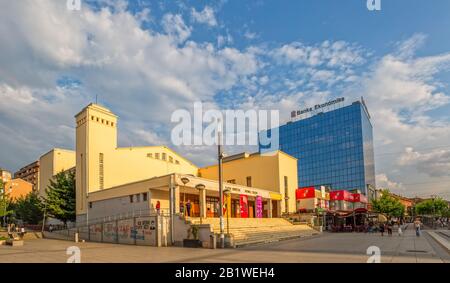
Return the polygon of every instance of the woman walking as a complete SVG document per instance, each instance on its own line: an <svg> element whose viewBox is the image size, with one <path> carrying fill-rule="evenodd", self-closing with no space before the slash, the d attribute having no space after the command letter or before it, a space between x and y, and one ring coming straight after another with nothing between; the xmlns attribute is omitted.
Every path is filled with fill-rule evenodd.
<svg viewBox="0 0 450 283"><path fill-rule="evenodd" d="M380 223L379 227L380 233L381 231L381 236L384 236L385 226L385 224L384 223Z"/></svg>

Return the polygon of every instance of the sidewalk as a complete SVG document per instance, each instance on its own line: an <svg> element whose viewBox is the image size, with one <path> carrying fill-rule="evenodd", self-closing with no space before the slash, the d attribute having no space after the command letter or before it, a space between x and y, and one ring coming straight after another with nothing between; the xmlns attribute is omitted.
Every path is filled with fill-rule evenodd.
<svg viewBox="0 0 450 283"><path fill-rule="evenodd" d="M433 248L428 241L426 235L427 232L424 230L421 231L421 234L418 238L416 235L415 230L412 224L407 224L405 229L403 231L403 235L398 246L396 255L392 257L391 262L395 263L400 262L428 263L437 262L442 262L443 260L436 253Z"/></svg>

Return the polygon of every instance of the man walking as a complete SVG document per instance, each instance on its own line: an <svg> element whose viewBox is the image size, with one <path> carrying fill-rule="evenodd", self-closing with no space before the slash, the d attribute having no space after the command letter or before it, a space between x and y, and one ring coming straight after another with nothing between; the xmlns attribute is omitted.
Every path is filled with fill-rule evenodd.
<svg viewBox="0 0 450 283"><path fill-rule="evenodd" d="M421 232L420 230L421 228L421 222L419 218L416 218L415 222L414 220L414 224L416 231L416 236L419 237Z"/></svg>

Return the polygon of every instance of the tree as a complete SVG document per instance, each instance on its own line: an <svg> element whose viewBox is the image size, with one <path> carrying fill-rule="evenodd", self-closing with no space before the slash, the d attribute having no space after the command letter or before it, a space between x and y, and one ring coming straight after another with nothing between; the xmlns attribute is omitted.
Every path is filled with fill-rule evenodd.
<svg viewBox="0 0 450 283"><path fill-rule="evenodd" d="M429 199L424 201L417 204L415 208L416 210L416 214L423 215L429 215L433 214L439 216L446 213L445 212L447 208L448 210L448 203L444 200L441 198L440 198L433 199Z"/></svg>
<svg viewBox="0 0 450 283"><path fill-rule="evenodd" d="M3 222L4 218L4 217L10 215L12 212L9 207L10 206L10 202L6 189L2 180L0 180L0 217Z"/></svg>
<svg viewBox="0 0 450 283"><path fill-rule="evenodd" d="M76 206L75 200L76 196L75 185L75 172L63 172L65 171L59 173L50 180L50 185L46 189L46 197L42 200L43 207L46 212L46 214L57 219L61 221L66 225L67 221L75 221L76 217L75 210Z"/></svg>
<svg viewBox="0 0 450 283"><path fill-rule="evenodd" d="M35 192L30 192L29 194L18 199L14 203L14 209L16 218L21 220L26 223L31 224L38 224L43 219L43 215L42 204L39 198Z"/></svg>
<svg viewBox="0 0 450 283"><path fill-rule="evenodd" d="M405 210L405 206L397 199L391 196L389 190L386 189L382 191L381 196L378 200L376 199L372 200L372 207L375 212L387 214L389 216L402 217L404 214Z"/></svg>

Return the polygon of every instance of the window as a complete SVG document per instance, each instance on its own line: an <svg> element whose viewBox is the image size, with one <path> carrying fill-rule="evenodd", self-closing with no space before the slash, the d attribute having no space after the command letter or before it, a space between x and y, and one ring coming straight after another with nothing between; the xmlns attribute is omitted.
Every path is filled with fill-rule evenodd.
<svg viewBox="0 0 450 283"><path fill-rule="evenodd" d="M171 156L169 156L169 162L172 163L173 163L173 157Z"/></svg>
<svg viewBox="0 0 450 283"><path fill-rule="evenodd" d="M104 123L104 119L101 119L102 125Z"/></svg>
<svg viewBox="0 0 450 283"><path fill-rule="evenodd" d="M153 158L153 154L151 153L149 153L148 152L147 157L152 158Z"/></svg>
<svg viewBox="0 0 450 283"><path fill-rule="evenodd" d="M246 179L247 187L252 187L252 180L251 176L247 176Z"/></svg>
<svg viewBox="0 0 450 283"><path fill-rule="evenodd" d="M96 121L99 122L99 118L97 117Z"/></svg>
<svg viewBox="0 0 450 283"><path fill-rule="evenodd" d="M136 194L136 202L140 202L140 194Z"/></svg>
<svg viewBox="0 0 450 283"><path fill-rule="evenodd" d="M94 120L94 116L91 116L91 120Z"/></svg>
<svg viewBox="0 0 450 283"><path fill-rule="evenodd" d="M176 159L175 164L179 164L181 163L177 160Z"/></svg>
<svg viewBox="0 0 450 283"><path fill-rule="evenodd" d="M99 153L99 187L100 189L104 189L104 155L103 153Z"/></svg>
<svg viewBox="0 0 450 283"><path fill-rule="evenodd" d="M89 202L89 208L93 209L92 208L92 205L93 207L92 202Z"/></svg>
<svg viewBox="0 0 450 283"><path fill-rule="evenodd" d="M165 162L166 158L166 153L162 153L162 160L164 160Z"/></svg>
<svg viewBox="0 0 450 283"><path fill-rule="evenodd" d="M109 121L106 121L106 125L109 125Z"/></svg>
<svg viewBox="0 0 450 283"><path fill-rule="evenodd" d="M143 200L144 202L148 200L148 193L144 193L142 194L143 196Z"/></svg>
<svg viewBox="0 0 450 283"><path fill-rule="evenodd" d="M158 159L159 159L159 153L155 153L155 158Z"/></svg>
<svg viewBox="0 0 450 283"><path fill-rule="evenodd" d="M111 126L114 126L114 122L111 122Z"/></svg>
<svg viewBox="0 0 450 283"><path fill-rule="evenodd" d="M130 203L134 203L133 202L134 195L130 195L129 197L130 199Z"/></svg>
<svg viewBox="0 0 450 283"><path fill-rule="evenodd" d="M230 180L228 180L227 183L236 184L236 180L234 179Z"/></svg>

